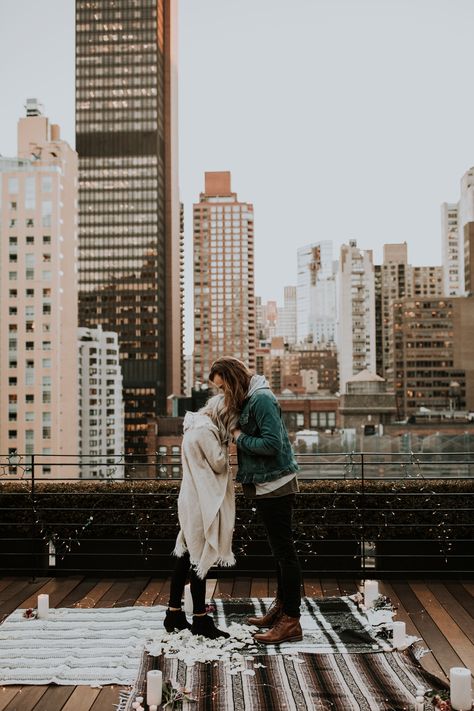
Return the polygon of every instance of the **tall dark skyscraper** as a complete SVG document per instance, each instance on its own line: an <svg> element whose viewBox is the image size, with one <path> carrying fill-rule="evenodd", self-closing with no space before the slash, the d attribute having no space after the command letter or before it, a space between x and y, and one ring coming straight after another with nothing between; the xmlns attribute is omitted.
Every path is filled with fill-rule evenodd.
<svg viewBox="0 0 474 711"><path fill-rule="evenodd" d="M182 393L182 283L180 277L180 212L177 172L177 129L176 0L76 0L76 148L79 155L79 321L81 326L102 325L104 329L118 331L124 384L126 451L140 454L145 448L147 418L164 412L167 395Z"/></svg>

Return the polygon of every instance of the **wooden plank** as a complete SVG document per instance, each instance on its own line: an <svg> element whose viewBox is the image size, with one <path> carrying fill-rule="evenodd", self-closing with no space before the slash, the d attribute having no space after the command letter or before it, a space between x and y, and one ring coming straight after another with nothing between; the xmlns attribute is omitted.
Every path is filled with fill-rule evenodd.
<svg viewBox="0 0 474 711"><path fill-rule="evenodd" d="M114 685L107 685L102 688L96 699L90 708L90 711L98 711L113 710L115 705L119 703L119 698L120 686Z"/></svg>
<svg viewBox="0 0 474 711"><path fill-rule="evenodd" d="M9 585L4 589L0 595L0 607L5 603L10 603L14 598L18 597L22 600L22 593L26 590L37 590L45 584L51 578L42 578L36 579L34 583L31 578L17 578Z"/></svg>
<svg viewBox="0 0 474 711"><path fill-rule="evenodd" d="M35 593L43 587L45 579L37 579L36 583L21 581L17 581L17 584L9 587L4 590L5 598L0 601L0 622L8 615L19 607L24 599ZM16 592L12 594L14 590Z"/></svg>
<svg viewBox="0 0 474 711"><path fill-rule="evenodd" d="M322 591L323 597L334 596L340 596L340 591L339 586L336 579L322 579L321 581Z"/></svg>
<svg viewBox="0 0 474 711"><path fill-rule="evenodd" d="M412 636L423 637L423 636L393 588L387 581L379 581L379 587L380 593L390 598L391 602L397 609L397 620L405 621L407 634ZM423 668L430 673L446 681L447 678L442 668L438 663L432 651L422 656L420 662Z"/></svg>
<svg viewBox="0 0 474 711"><path fill-rule="evenodd" d="M114 607L117 601L124 593L128 586L128 580L122 580L120 581L116 581L98 601L94 607L100 607L107 608Z"/></svg>
<svg viewBox="0 0 474 711"><path fill-rule="evenodd" d="M14 579L10 577L6 577L1 580L0 581L0 593L7 587L12 583L14 582Z"/></svg>
<svg viewBox="0 0 474 711"><path fill-rule="evenodd" d="M76 588L81 581L82 577L73 576L75 577L57 578L49 580L38 592L49 594L49 601L50 607L59 607L61 602L72 590ZM37 601L37 591L35 594L31 595L22 601L21 607L36 607Z"/></svg>
<svg viewBox="0 0 474 711"><path fill-rule="evenodd" d="M215 590L214 595L216 598L225 599L230 599L232 596L232 592L234 580L230 577L227 577L218 579Z"/></svg>
<svg viewBox="0 0 474 711"><path fill-rule="evenodd" d="M101 690L84 686L77 686L61 710L62 711L89 711L99 694Z"/></svg>
<svg viewBox="0 0 474 711"><path fill-rule="evenodd" d="M4 707L4 711L32 711L35 705L46 692L48 687L43 685L37 685L33 686L23 686L7 705Z"/></svg>
<svg viewBox="0 0 474 711"><path fill-rule="evenodd" d="M465 586L458 582L450 581L446 581L445 585L449 591L456 599L467 611L471 617L474 617L474 598L466 588Z"/></svg>
<svg viewBox="0 0 474 711"><path fill-rule="evenodd" d="M258 578L252 578L251 584L250 595L251 597L264 598L268 597L268 578Z"/></svg>
<svg viewBox="0 0 474 711"><path fill-rule="evenodd" d="M232 594L233 598L245 598L250 596L251 582L251 578L247 577L237 577L235 579Z"/></svg>
<svg viewBox="0 0 474 711"><path fill-rule="evenodd" d="M20 686L3 686L0 690L0 711L3 711L13 698L20 692L21 688Z"/></svg>
<svg viewBox="0 0 474 711"><path fill-rule="evenodd" d="M359 589L358 582L352 579L338 579L338 583L341 595L353 595L357 593Z"/></svg>
<svg viewBox="0 0 474 711"><path fill-rule="evenodd" d="M150 580L134 604L137 606L151 606L153 605L163 586L164 581L161 577L160 579L155 578Z"/></svg>
<svg viewBox="0 0 474 711"><path fill-rule="evenodd" d="M463 631L470 641L474 644L474 619L452 594L443 583L433 582L429 582L428 585L430 589L436 597L453 619Z"/></svg>
<svg viewBox="0 0 474 711"><path fill-rule="evenodd" d="M473 596L474 596L474 583L472 583L468 581L462 581L462 583L466 590Z"/></svg>
<svg viewBox="0 0 474 711"><path fill-rule="evenodd" d="M155 605L168 605L169 599L170 587L171 579L169 578L164 579L162 587L154 602Z"/></svg>
<svg viewBox="0 0 474 711"><path fill-rule="evenodd" d="M136 600L144 590L149 579L148 577L142 577L131 580L127 586L123 593L118 599L114 606L115 607L122 607L133 606Z"/></svg>
<svg viewBox="0 0 474 711"><path fill-rule="evenodd" d="M112 586L114 581L112 580L104 580L94 586L91 591L73 606L80 608L89 608L96 607L98 602L103 596Z"/></svg>
<svg viewBox="0 0 474 711"><path fill-rule="evenodd" d="M50 685L47 689L45 693L34 707L34 711L51 711L54 709L58 711L60 710L75 690L76 686L60 686Z"/></svg>
<svg viewBox="0 0 474 711"><path fill-rule="evenodd" d="M275 598L277 593L277 578L272 576L268 578L268 596L271 598Z"/></svg>
<svg viewBox="0 0 474 711"><path fill-rule="evenodd" d="M323 590L321 585L321 581L317 578L307 577L309 578L304 578L304 592L305 596L310 597L323 597Z"/></svg>
<svg viewBox="0 0 474 711"><path fill-rule="evenodd" d="M400 600L420 631L420 634L428 646L433 652L439 664L446 675L451 667L463 666L461 660L431 617L430 611L426 609L410 587L408 583L402 582L394 581L392 585Z"/></svg>
<svg viewBox="0 0 474 711"><path fill-rule="evenodd" d="M205 593L206 601L213 599L216 586L217 582L217 579L213 578L211 578L206 580L206 591Z"/></svg>
<svg viewBox="0 0 474 711"><path fill-rule="evenodd" d="M100 578L94 577L88 577L83 579L81 583L76 586L60 603L60 607L74 607L93 590L96 585L100 582Z"/></svg>
<svg viewBox="0 0 474 711"><path fill-rule="evenodd" d="M462 661L462 666L467 667L474 658L474 646L437 599L433 592L429 590L424 583L411 583L410 586L423 605L429 612L430 616L449 642L458 656Z"/></svg>

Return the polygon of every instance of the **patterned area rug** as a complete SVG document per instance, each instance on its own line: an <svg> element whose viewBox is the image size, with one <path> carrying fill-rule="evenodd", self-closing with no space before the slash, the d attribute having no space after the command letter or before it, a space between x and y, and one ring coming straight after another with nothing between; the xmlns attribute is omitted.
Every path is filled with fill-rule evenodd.
<svg viewBox="0 0 474 711"><path fill-rule="evenodd" d="M140 662L145 644L151 640L159 641L163 634L164 606L149 607L97 608L60 608L51 610L49 618L45 620L23 618L23 610L14 611L0 626L0 679L2 684L38 684L91 685L118 684L131 685L136 681ZM302 642L264 648L267 655L301 651L322 654L331 652L350 653L378 652L391 649L388 642L376 636L376 632L349 598L334 598L322 599L304 598L302 606L302 626L305 634ZM236 623L242 623L248 614L261 613L272 600L256 599L214 601L216 624L224 627Z"/></svg>
<svg viewBox="0 0 474 711"><path fill-rule="evenodd" d="M142 658L137 685L130 696L124 697L118 711L133 711L132 704L137 695L146 697L145 679L148 669L157 668L163 670L163 678L189 690L194 702L183 702L183 711L281 711L410 711L414 708L416 688L440 690L444 688L442 682L425 672L409 652L392 652L365 654L315 654L301 653L296 656L286 655L261 655L246 663L250 673L230 674L224 663L186 665L182 660L152 657L145 653ZM434 711L431 702L425 698L425 711Z"/></svg>

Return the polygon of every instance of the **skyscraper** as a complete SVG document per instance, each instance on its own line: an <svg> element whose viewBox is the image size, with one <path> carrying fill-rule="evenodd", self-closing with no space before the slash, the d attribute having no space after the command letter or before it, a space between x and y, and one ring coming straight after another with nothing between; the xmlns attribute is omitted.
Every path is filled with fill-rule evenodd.
<svg viewBox="0 0 474 711"><path fill-rule="evenodd" d="M284 306L278 308L277 317L277 326L276 331L278 336L282 336L285 343L292 345L296 343L297 337L297 291L295 286L284 286Z"/></svg>
<svg viewBox="0 0 474 711"><path fill-rule="evenodd" d="M183 384L180 261L180 211L177 176L176 0L76 0L76 145L79 156L79 320L82 327L104 326L104 330L118 331L124 389L127 452L145 452L147 418L164 411L167 395L181 393Z"/></svg>
<svg viewBox="0 0 474 711"><path fill-rule="evenodd" d="M124 478L124 469L122 456L124 451L124 423L122 377L119 361L119 351L117 334L113 332L104 332L100 326L93 329L79 328L78 338L79 358L79 394L80 422L79 433L81 460L81 470L80 474L82 478Z"/></svg>
<svg viewBox="0 0 474 711"><path fill-rule="evenodd" d="M337 336L337 343L339 356L340 390L344 392L346 382L352 376L365 369L375 373L376 364L375 341L375 293L373 255L371 250L359 250L356 240L350 240L348 245L342 245L341 249L338 278L339 287Z"/></svg>
<svg viewBox="0 0 474 711"><path fill-rule="evenodd" d="M334 342L336 322L336 287L332 247L332 241L325 240L299 248L297 254L297 342L310 341L320 344Z"/></svg>
<svg viewBox="0 0 474 711"><path fill-rule="evenodd" d="M59 127L48 122L37 99L27 99L27 117L20 119L18 129L18 158L0 158L0 233L2 237L0 249L0 266L3 277L0 288L0 318L4 325L0 332L0 452L39 455L37 473L44 475L55 475L59 470L50 467L51 455L78 454L77 291L76 257L77 247L77 154L67 143L61 140ZM75 476L75 466L61 468L61 476Z"/></svg>
<svg viewBox="0 0 474 711"><path fill-rule="evenodd" d="M459 252L458 204L443 203L441 207L442 223L442 254L443 276L443 290L445 296L454 296L462 293L463 274L460 271Z"/></svg>
<svg viewBox="0 0 474 711"><path fill-rule="evenodd" d="M206 172L205 177L205 190L200 195L200 202L193 205L194 219L194 372L194 381L206 382L212 361L222 355L234 356L246 362L252 370L255 366L255 343L254 250L253 204L238 201L237 194L231 191L231 172Z"/></svg>
<svg viewBox="0 0 474 711"><path fill-rule="evenodd" d="M408 263L407 242L383 245L383 263L380 268L379 277L376 283L376 321L379 331L377 335L377 373L385 378L390 385L394 385L394 360L395 356L394 333L394 303L398 300L408 297L434 297L443 295L443 269L439 266L413 266Z"/></svg>

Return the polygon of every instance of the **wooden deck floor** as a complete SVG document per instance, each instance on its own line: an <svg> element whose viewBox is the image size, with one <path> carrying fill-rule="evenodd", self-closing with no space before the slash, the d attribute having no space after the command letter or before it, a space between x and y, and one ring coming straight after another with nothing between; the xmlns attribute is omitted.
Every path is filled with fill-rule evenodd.
<svg viewBox="0 0 474 711"><path fill-rule="evenodd" d="M420 661L427 670L444 678L452 666L474 667L474 583L455 581L392 581L381 581L381 589L398 607L398 618L407 622L407 632L421 637L431 652ZM51 607L116 607L134 605L166 604L169 590L169 579L151 579L146 577L131 579L109 579L77 576L60 578L4 578L0 580L0 620L19 607L35 606L37 596L41 591L49 594ZM101 689L67 686L2 686L0 681L0 711L112 711L118 700L118 687L108 686ZM273 596L275 589L274 579L237 577L208 581L208 597L220 597ZM305 595L318 597L354 593L361 581L305 579Z"/></svg>

